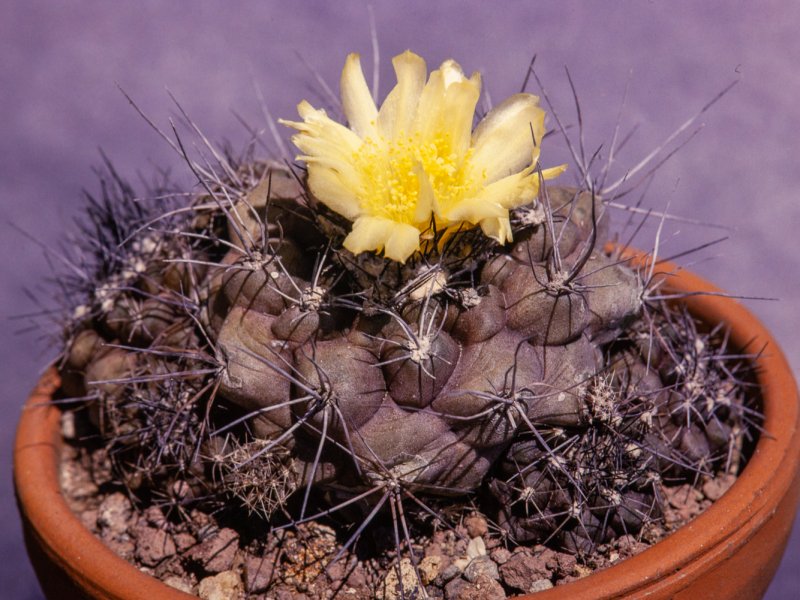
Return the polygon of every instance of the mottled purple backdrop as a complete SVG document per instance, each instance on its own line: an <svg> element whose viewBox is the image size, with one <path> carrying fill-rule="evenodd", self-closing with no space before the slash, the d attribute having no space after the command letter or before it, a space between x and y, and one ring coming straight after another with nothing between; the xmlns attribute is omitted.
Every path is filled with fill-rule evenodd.
<svg viewBox="0 0 800 600"><path fill-rule="evenodd" d="M638 124L638 131L619 156L617 175L638 161L735 78L740 83L700 120L707 126L658 173L644 205L735 228L731 240L683 261L737 295L777 297L781 300L745 302L775 332L796 371L800 365L797 306L800 299L800 210L798 206L800 99L800 3L793 1L597 1L481 2L376 0L373 4L382 57L382 94L392 81L388 58L410 47L435 66L445 58L455 57L467 71L480 70L492 98L498 101L518 89L531 56L536 52L539 75L566 123L575 124L563 67L568 65L583 103L587 149L609 142L627 80L631 89L623 116L625 129ZM371 64L368 5L361 2L159 2L76 2L0 1L0 198L4 213L0 241L2 284L0 291L2 404L2 456L7 468L1 482L3 518L0 539L0 596L25 600L41 597L23 549L11 491L10 450L19 407L53 349L42 346L35 331L14 334L28 323L6 318L35 309L22 291L49 276L48 264L37 244L51 245L70 230L70 221L80 210L82 188L97 189L91 168L98 163L101 147L130 179L170 166L179 181L190 181L178 159L133 111L115 86L119 83L162 128L176 112L165 91L168 87L210 138L242 147L249 139L233 110L259 130L265 127L253 82L257 82L275 116L292 116L298 99L318 100L310 66L335 87L346 53L356 50ZM796 598L800 592L800 538L796 533L768 598ZM672 223L668 227L669 248L686 249L719 236L720 230ZM542 152L545 166L569 158L556 140ZM638 241L644 247L652 230Z"/></svg>

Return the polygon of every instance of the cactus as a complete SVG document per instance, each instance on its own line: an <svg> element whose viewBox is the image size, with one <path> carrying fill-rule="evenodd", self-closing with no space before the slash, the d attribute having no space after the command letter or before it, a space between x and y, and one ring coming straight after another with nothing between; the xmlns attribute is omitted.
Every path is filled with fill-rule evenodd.
<svg viewBox="0 0 800 600"><path fill-rule="evenodd" d="M690 315L659 300L654 283L621 256L604 251L609 226L603 195L588 183L576 189L547 183L564 169L539 167L545 116L534 95L518 94L495 108L472 130L480 77L468 78L449 60L427 78L423 60L409 52L395 58L398 84L378 110L367 91L356 55L349 56L342 78L343 105L349 128L302 102L294 140L302 153L296 166L215 153L216 168L189 162L203 189L190 197L155 189L143 200L110 169L101 199L91 201L78 273L62 280L71 303L60 367L65 395L83 400L120 477L135 496L170 496L179 506L238 506L275 528L343 512L362 515L345 548L390 512L399 544L413 555L409 521L452 525L441 507L471 499L513 543L548 542L581 554L619 535L637 533L660 516L662 481L691 479L738 466L745 426L758 418L743 402L746 379L742 364L726 352L724 331L700 331Z"/></svg>

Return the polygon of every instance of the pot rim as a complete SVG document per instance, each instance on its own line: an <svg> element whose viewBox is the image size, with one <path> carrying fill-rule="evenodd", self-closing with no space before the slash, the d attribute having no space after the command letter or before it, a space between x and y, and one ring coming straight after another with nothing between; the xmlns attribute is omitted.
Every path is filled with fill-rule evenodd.
<svg viewBox="0 0 800 600"><path fill-rule="evenodd" d="M542 592L516 597L530 600L615 598L628 594L651 595L667 588L673 592L687 587L701 573L724 560L725 554L744 544L773 514L774 508L787 493L800 464L800 410L797 387L787 361L772 335L745 307L702 278L669 262L659 262L656 276L662 279L662 291L678 294L689 293L682 301L695 317L712 324L724 323L729 327L731 344L738 348L752 348L759 354L753 359L757 379L761 385L764 410L764 430L755 447L754 453L732 487L701 515L641 553L577 581ZM58 471L61 443L60 410L50 402L61 381L53 368L42 377L23 408L14 445L14 479L20 510L31 532L49 557L88 591L115 599L146 597L178 600L195 598L145 574L110 550L81 523L68 507L60 491ZM631 260L633 265L646 270L649 260L633 252L623 252L623 260Z"/></svg>

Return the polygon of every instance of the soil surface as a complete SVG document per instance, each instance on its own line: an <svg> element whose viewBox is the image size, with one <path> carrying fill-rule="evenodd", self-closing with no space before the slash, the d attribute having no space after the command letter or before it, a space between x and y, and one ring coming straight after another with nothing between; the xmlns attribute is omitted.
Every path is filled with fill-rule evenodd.
<svg viewBox="0 0 800 600"><path fill-rule="evenodd" d="M65 418L67 444L63 445L61 483L67 502L87 528L124 559L171 586L206 600L239 600L366 599L395 600L424 597L418 583L423 582L428 597L450 600L495 600L551 588L588 575L641 552L705 510L731 486L736 477L727 473L698 481L697 485L661 486L665 504L663 520L649 524L637 536L627 535L597 547L592 555L576 556L542 546L512 547L481 513L464 510L451 529L434 530L431 535L414 537L413 556L406 554L398 560L393 550L371 558L366 554L341 551L348 538L339 534L328 524L312 520L294 527L255 534L248 522L237 524L196 509L180 509L180 490L173 490L172 498L154 500L149 506L131 498L121 486L113 482L110 464L104 450L68 438L70 426ZM387 528L387 540L394 534Z"/></svg>

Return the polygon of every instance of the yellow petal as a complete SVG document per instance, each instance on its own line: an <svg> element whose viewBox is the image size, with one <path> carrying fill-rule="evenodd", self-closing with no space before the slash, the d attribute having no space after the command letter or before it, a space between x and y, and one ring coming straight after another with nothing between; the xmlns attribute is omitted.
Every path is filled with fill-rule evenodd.
<svg viewBox="0 0 800 600"><path fill-rule="evenodd" d="M509 218L504 217L502 218L489 218L481 222L481 228L486 236L497 241L498 243L503 244L512 240L512 233Z"/></svg>
<svg viewBox="0 0 800 600"><path fill-rule="evenodd" d="M360 56L356 53L350 53L347 58L341 75L340 86L343 110L351 129L357 133L362 138L374 136L378 111L364 77L360 62Z"/></svg>
<svg viewBox="0 0 800 600"><path fill-rule="evenodd" d="M474 147L473 162L475 168L485 173L488 184L518 171L530 165L534 149L538 148L544 133L544 111L537 105L538 97L528 94L515 94L490 111L476 128L472 136L472 142Z"/></svg>
<svg viewBox="0 0 800 600"><path fill-rule="evenodd" d="M454 83L462 82L466 79L460 65L454 59L448 59L443 62L439 70L442 72L445 89Z"/></svg>
<svg viewBox="0 0 800 600"><path fill-rule="evenodd" d="M416 118L413 125L412 133L418 133L421 140L429 140L434 138L438 128L443 121L443 100L445 92L444 78L441 69L432 72L421 93L417 109Z"/></svg>
<svg viewBox="0 0 800 600"><path fill-rule="evenodd" d="M452 151L463 156L467 151L471 142L471 133L475 110L480 94L480 76L476 73L471 78L453 83L446 88L443 110L444 122L444 130L450 138Z"/></svg>
<svg viewBox="0 0 800 600"><path fill-rule="evenodd" d="M457 223L464 221L472 224L476 224L487 218L494 217L507 217L508 211L501 206L495 203L487 202L485 198L481 196L462 200L450 208L442 214L437 214L442 220L448 224Z"/></svg>
<svg viewBox="0 0 800 600"><path fill-rule="evenodd" d="M539 181L538 176L531 167L520 172L510 175L479 189L475 196L461 200L447 208L435 203L436 214L443 222L452 223L463 221L476 224L488 218L503 218L508 217L508 210L532 200L538 192Z"/></svg>
<svg viewBox="0 0 800 600"><path fill-rule="evenodd" d="M344 247L354 254L358 254L362 252L382 249L391 234L392 228L396 225L393 221L380 217L362 216L354 221L352 229L343 242Z"/></svg>
<svg viewBox="0 0 800 600"><path fill-rule="evenodd" d="M434 191L428 176L421 164L418 161L414 166L414 171L417 177L419 184L419 189L416 210L415 209L414 221L419 224L423 224L427 221L429 221L436 202Z"/></svg>
<svg viewBox="0 0 800 600"><path fill-rule="evenodd" d="M299 133L293 136L292 140L303 153L311 157L330 157L351 162L352 154L360 148L362 141L357 134L341 124L334 121L328 117L324 109L314 109L308 102L304 101L298 105L298 112L304 121L298 122L279 120L280 123L296 129Z"/></svg>
<svg viewBox="0 0 800 600"><path fill-rule="evenodd" d="M396 73L397 83L383 103L378 114L378 130L385 139L395 139L402 133L409 134L425 82L427 70L425 62L421 57L409 51L393 58L393 65Z"/></svg>
<svg viewBox="0 0 800 600"><path fill-rule="evenodd" d="M354 193L355 187L352 179L347 177L344 172L316 164L308 170L308 185L313 195L329 208L339 214L352 221L361 214L360 205Z"/></svg>
<svg viewBox="0 0 800 600"><path fill-rule="evenodd" d="M541 171L542 178L545 180L549 180L557 177L567 170L567 164L563 164L558 166L545 169Z"/></svg>
<svg viewBox="0 0 800 600"><path fill-rule="evenodd" d="M309 165L308 184L313 194L321 201L333 210L349 219L355 218L359 213L359 205L354 192L359 187L359 176L351 159L363 142L353 131L330 119L323 109L314 109L308 102L304 101L298 105L298 113L304 118L304 122L280 121L300 132L291 138L294 143L304 154L299 157Z"/></svg>
<svg viewBox="0 0 800 600"><path fill-rule="evenodd" d="M486 186L481 192L480 197L486 201L497 204L507 209L511 209L531 201L537 196L539 187L539 175L531 169L527 169L518 173L512 174Z"/></svg>
<svg viewBox="0 0 800 600"><path fill-rule="evenodd" d="M419 249L420 243L419 238L420 232L417 228L410 225L402 224L395 224L391 234L386 243L384 253L387 258L403 263L415 252Z"/></svg>
<svg viewBox="0 0 800 600"><path fill-rule="evenodd" d="M465 153L469 147L475 108L480 95L481 82L479 73L474 73L470 79L465 78L459 65L453 61L445 61L439 69L432 72L421 94L413 130L419 134L422 140L434 140L437 136L446 138L449 142L452 150L461 156Z"/></svg>
<svg viewBox="0 0 800 600"><path fill-rule="evenodd" d="M386 257L403 263L419 246L419 230L412 226L380 217L363 216L356 219L350 233L345 239L343 244L346 249L355 254L367 251L378 251L384 248Z"/></svg>
<svg viewBox="0 0 800 600"><path fill-rule="evenodd" d="M518 173L512 174L484 187L480 194L480 198L489 203L497 204L506 209L513 209L532 201L539 194L540 178L540 173L532 167ZM541 170L541 179L546 180L552 179L558 176L566 170L567 164Z"/></svg>

